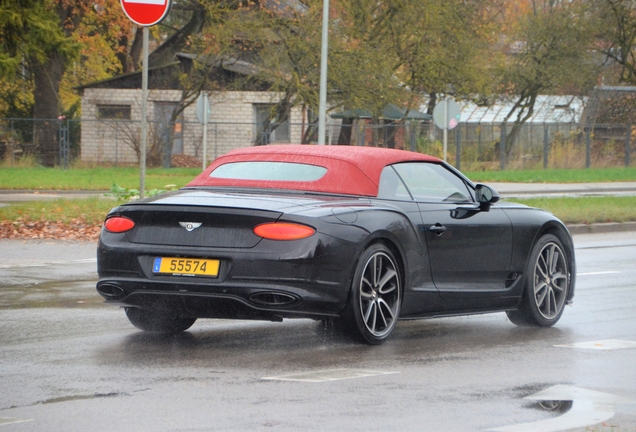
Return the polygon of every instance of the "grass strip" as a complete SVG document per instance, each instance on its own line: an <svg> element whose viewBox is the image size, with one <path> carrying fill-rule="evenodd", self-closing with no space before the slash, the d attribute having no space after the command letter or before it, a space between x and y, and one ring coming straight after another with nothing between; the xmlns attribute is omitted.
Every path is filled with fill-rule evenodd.
<svg viewBox="0 0 636 432"><path fill-rule="evenodd" d="M140 180L139 169L131 167L119 168L73 168L66 170L55 168L36 168L10 167L8 168L0 168L0 189L19 190L110 190L113 184L117 184L125 188L139 188ZM187 168L174 168L168 169L152 168L147 170L145 181L146 189L165 189L167 185L184 186L200 173L201 169Z"/></svg>
<svg viewBox="0 0 636 432"><path fill-rule="evenodd" d="M19 221L25 223L39 221L54 222L64 224L72 223L77 220L82 220L84 224L95 225L99 225L103 222L106 215L110 209L118 205L117 201L95 197L90 198L74 199L62 199L47 201L40 201L17 203L0 208L0 221Z"/></svg>
<svg viewBox="0 0 636 432"><path fill-rule="evenodd" d="M139 169L135 167L120 167L74 168L63 170L58 168L26 167L0 167L0 189L19 190L109 190L114 183L124 188L135 189L139 187ZM519 171L500 171L466 172L467 176L476 182L551 183L627 182L636 181L636 166L626 168L582 169L562 169ZM149 168L145 180L146 190L157 189L166 189L166 185L184 186L200 173L199 168Z"/></svg>
<svg viewBox="0 0 636 432"><path fill-rule="evenodd" d="M631 182L636 181L636 167L624 167L622 168L577 169L524 170L469 172L464 173L474 182L501 182L524 183L585 183L608 182Z"/></svg>
<svg viewBox="0 0 636 432"><path fill-rule="evenodd" d="M547 198L507 199L507 201L522 203L532 207L542 208L551 212L567 224L621 222L636 221L636 196L608 197L569 197Z"/></svg>

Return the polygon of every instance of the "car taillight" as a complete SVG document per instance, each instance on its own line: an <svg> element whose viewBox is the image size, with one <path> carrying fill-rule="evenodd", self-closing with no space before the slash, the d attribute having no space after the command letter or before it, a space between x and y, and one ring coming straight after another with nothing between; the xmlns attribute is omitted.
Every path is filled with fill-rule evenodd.
<svg viewBox="0 0 636 432"><path fill-rule="evenodd" d="M105 221L104 226L107 231L114 233L122 233L131 230L135 225L134 221L126 217L118 216L113 217L109 218Z"/></svg>
<svg viewBox="0 0 636 432"><path fill-rule="evenodd" d="M315 233L314 229L308 226L292 223L274 222L272 223L267 223L256 226L253 230L254 234L263 238L273 240L296 240L309 237Z"/></svg>

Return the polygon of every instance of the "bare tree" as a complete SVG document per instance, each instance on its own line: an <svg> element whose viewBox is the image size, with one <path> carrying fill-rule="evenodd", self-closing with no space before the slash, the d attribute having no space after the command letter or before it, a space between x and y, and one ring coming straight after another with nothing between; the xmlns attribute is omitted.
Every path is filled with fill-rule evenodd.
<svg viewBox="0 0 636 432"><path fill-rule="evenodd" d="M594 48L602 53L605 67L603 78L610 84L626 83L636 85L636 4L631 0L589 0L589 15L596 17L597 26L593 29L596 37Z"/></svg>
<svg viewBox="0 0 636 432"><path fill-rule="evenodd" d="M513 107L505 117L504 124L512 120L513 125L505 138L505 153L508 158L513 148L515 139L523 124L533 116L536 99L541 94L557 94L561 92L568 94L580 94L593 87L598 71L598 67L590 50L590 34L585 12L578 3L568 2L536 9L522 21L518 32L514 34L508 46L508 60L501 70L501 93L514 102Z"/></svg>

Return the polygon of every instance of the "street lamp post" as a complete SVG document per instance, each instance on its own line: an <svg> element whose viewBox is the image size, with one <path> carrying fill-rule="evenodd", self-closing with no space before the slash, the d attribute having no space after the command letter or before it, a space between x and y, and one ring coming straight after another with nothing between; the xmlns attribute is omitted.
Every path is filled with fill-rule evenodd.
<svg viewBox="0 0 636 432"><path fill-rule="evenodd" d="M326 104L327 80L328 41L329 17L329 0L323 0L323 11L322 34L321 59L320 86L319 126L318 135L318 145L325 145L326 127Z"/></svg>

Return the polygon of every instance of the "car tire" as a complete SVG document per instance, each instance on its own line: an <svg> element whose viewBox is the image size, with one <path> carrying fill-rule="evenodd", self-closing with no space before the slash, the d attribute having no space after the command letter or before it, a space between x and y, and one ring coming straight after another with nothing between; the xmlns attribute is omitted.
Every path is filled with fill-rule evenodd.
<svg viewBox="0 0 636 432"><path fill-rule="evenodd" d="M524 293L518 310L507 312L508 317L512 323L521 326L549 327L554 325L560 319L565 306L570 288L570 281L569 264L571 260L561 242L557 237L550 233L541 237L533 247L526 272Z"/></svg>
<svg viewBox="0 0 636 432"><path fill-rule="evenodd" d="M197 318L190 318L178 317L167 314L145 309L126 307L125 312L130 322L138 329L149 332L154 332L169 333L173 334L182 332L190 328L195 322Z"/></svg>
<svg viewBox="0 0 636 432"><path fill-rule="evenodd" d="M354 336L371 345L378 345L383 343L393 331L399 317L402 298L402 285L400 271L393 253L384 244L375 244L364 250L356 266L352 283L350 300L343 316L344 329Z"/></svg>

